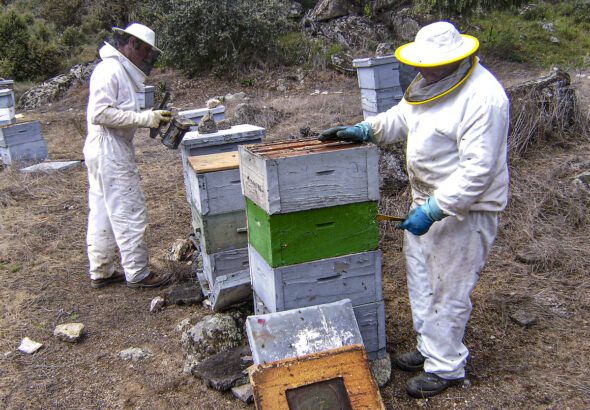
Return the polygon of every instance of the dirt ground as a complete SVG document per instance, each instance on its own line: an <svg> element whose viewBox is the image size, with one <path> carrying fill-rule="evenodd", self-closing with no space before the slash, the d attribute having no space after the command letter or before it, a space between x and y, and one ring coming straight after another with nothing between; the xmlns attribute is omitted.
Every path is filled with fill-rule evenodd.
<svg viewBox="0 0 590 410"><path fill-rule="evenodd" d="M165 408L232 409L248 407L230 395L210 390L200 380L182 373L183 357L177 325L184 317L200 318L211 312L202 306L169 307L156 314L149 314L149 302L162 290L134 290L118 285L98 290L90 289L85 248L87 174L83 167L49 175L24 175L6 167L0 175L0 407L9 409L32 408ZM581 167L590 167L590 144L579 140L531 152L513 167L513 199L502 219L499 236L473 296L474 309L465 339L472 355L468 366L469 386L451 389L430 400L412 400L405 394L404 383L411 376L394 368L390 382L380 391L388 408L515 408L580 409L590 407L590 299L588 226L576 206L575 198L558 193L551 197L557 211L543 214L543 221L553 221L552 229L542 231L524 210L540 204L547 195L546 184L561 180L564 192L572 189L568 179ZM173 72L159 73L151 83L166 80L173 91L173 104L178 108L200 108L208 97L244 91L252 103L274 107L286 113L280 123L267 131L270 138L279 139L298 134L302 125L318 132L329 125L353 123L363 119L356 79L331 72L315 72L300 80L295 72L253 73L230 82L208 77L201 81L188 80ZM183 275L191 271L187 264L166 262L163 257L171 242L190 234L190 211L185 196L179 152L168 150L140 131L136 137L137 155L149 212L149 244L153 266ZM399 232L386 226L380 245L384 252L384 292L386 303L388 350L392 355L413 348L414 343ZM82 159L87 91L80 86L58 103L25 114L27 119L41 120L51 159ZM88 335L78 344L63 343L52 337L55 325L71 321L84 322ZM538 74L518 65L490 64L504 84L514 84ZM154 354L149 360L131 363L119 360L116 353L128 347L148 347ZM590 77L587 72L572 74L587 118ZM510 313L523 308L538 318L538 324L525 329L510 321ZM34 355L24 355L15 349L25 335L45 345ZM546 263L529 265L518 261L517 254L532 250L540 252ZM407 199L407 192L387 200L401 211ZM564 226L578 213L580 224L563 234ZM286 93L275 90L280 78L285 80ZM229 116L237 103L227 102Z"/></svg>

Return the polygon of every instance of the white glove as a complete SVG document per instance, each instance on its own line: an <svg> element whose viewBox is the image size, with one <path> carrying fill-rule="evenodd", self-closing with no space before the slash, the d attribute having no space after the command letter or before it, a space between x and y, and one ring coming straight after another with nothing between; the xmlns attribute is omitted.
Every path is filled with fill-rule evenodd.
<svg viewBox="0 0 590 410"><path fill-rule="evenodd" d="M166 110L149 110L138 113L137 122L138 127L154 128L158 128L161 122L167 123L171 121L171 112Z"/></svg>

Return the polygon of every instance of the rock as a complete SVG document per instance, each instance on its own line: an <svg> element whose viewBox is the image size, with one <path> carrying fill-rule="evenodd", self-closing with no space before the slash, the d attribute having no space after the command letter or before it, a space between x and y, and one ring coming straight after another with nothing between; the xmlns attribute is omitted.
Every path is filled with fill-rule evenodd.
<svg viewBox="0 0 590 410"><path fill-rule="evenodd" d="M43 345L43 344L36 342L31 339L27 337L26 337L24 338L23 338L18 348L18 350L24 353L31 354L32 354L39 350Z"/></svg>
<svg viewBox="0 0 590 410"><path fill-rule="evenodd" d="M360 8L354 1L348 0L320 0L312 10L308 14L307 18L316 21L326 21L351 14L360 13Z"/></svg>
<svg viewBox="0 0 590 410"><path fill-rule="evenodd" d="M160 296L156 296L158 297L153 298L150 304L150 312L153 313L157 312L163 309L166 304L166 302L164 298Z"/></svg>
<svg viewBox="0 0 590 410"><path fill-rule="evenodd" d="M232 127L231 121L226 119L225 119L217 122L217 124L218 130L222 130L229 129Z"/></svg>
<svg viewBox="0 0 590 410"><path fill-rule="evenodd" d="M525 250L525 251L518 253L515 258L518 262L530 265L534 265L541 264L543 261L543 256L539 254L539 253L532 250Z"/></svg>
<svg viewBox="0 0 590 410"><path fill-rule="evenodd" d="M373 13L382 12L398 6L398 5L403 2L399 0L374 0L373 3Z"/></svg>
<svg viewBox="0 0 590 410"><path fill-rule="evenodd" d="M241 100L245 99L246 95L244 92L240 92L233 94L229 94L225 95L224 99L227 101L230 101Z"/></svg>
<svg viewBox="0 0 590 410"><path fill-rule="evenodd" d="M200 286L195 283L191 283L189 284L181 284L170 290L165 297L166 302L167 304L186 305L190 305L200 303L203 299L203 297Z"/></svg>
<svg viewBox="0 0 590 410"><path fill-rule="evenodd" d="M292 1L289 10L289 17L293 19L298 19L302 17L304 13L303 7L300 3L296 1Z"/></svg>
<svg viewBox="0 0 590 410"><path fill-rule="evenodd" d="M396 36L400 39L406 41L414 41L415 37L417 33L420 29L420 24L415 20L411 18L401 15L397 15L392 18L391 23L395 32Z"/></svg>
<svg viewBox="0 0 590 410"><path fill-rule="evenodd" d="M54 330L54 336L63 341L73 343L77 342L82 338L84 331L85 326L81 323L67 323L56 326Z"/></svg>
<svg viewBox="0 0 590 410"><path fill-rule="evenodd" d="M182 321L178 323L176 327L176 331L180 332L184 332L190 327L193 325L192 320L191 318L186 318L182 320Z"/></svg>
<svg viewBox="0 0 590 410"><path fill-rule="evenodd" d="M197 129L199 134L209 134L218 132L218 128L216 123L210 110L202 117Z"/></svg>
<svg viewBox="0 0 590 410"><path fill-rule="evenodd" d="M249 346L245 345L223 351L207 358L192 368L192 374L203 379L210 387L220 391L225 391L237 385L242 385L248 382L248 376L244 372L249 366L253 364L252 360L248 361L241 360L242 358L251 354Z"/></svg>
<svg viewBox="0 0 590 410"><path fill-rule="evenodd" d="M253 399L253 389L251 384L249 383L248 383L243 385L235 387L232 387L232 392L235 397L247 404L248 404L252 403Z"/></svg>
<svg viewBox="0 0 590 410"><path fill-rule="evenodd" d="M339 52L331 55L330 59L331 61L331 66L338 71L344 74L352 75L356 75L356 70L352 64L352 57L349 53Z"/></svg>
<svg viewBox="0 0 590 410"><path fill-rule="evenodd" d="M389 31L385 25L371 21L368 17L362 16L346 16L325 22L314 22L307 19L304 28L306 33L311 36L321 36L333 42L340 44L348 49L355 49L363 47L368 43L379 43L385 41L389 36Z"/></svg>
<svg viewBox="0 0 590 410"><path fill-rule="evenodd" d="M371 370L379 387L383 387L390 380L391 376L391 359L389 354L386 354L385 358L373 360L370 364L371 364Z"/></svg>
<svg viewBox="0 0 590 410"><path fill-rule="evenodd" d="M260 126L268 129L279 123L285 116L284 113L271 107L259 107L246 103L242 103L237 106L233 122L236 124L248 124Z"/></svg>
<svg viewBox="0 0 590 410"><path fill-rule="evenodd" d="M530 313L522 309L513 312L510 316L511 320L520 326L527 328L531 326L536 324L538 321L537 317Z"/></svg>
<svg viewBox="0 0 590 410"><path fill-rule="evenodd" d="M379 56L394 55L395 51L395 47L392 44L388 43L379 43L377 47L375 52L375 56Z"/></svg>
<svg viewBox="0 0 590 410"><path fill-rule="evenodd" d="M182 347L186 356L185 371L190 372L195 365L207 358L211 356L229 349L235 348L241 344L243 338L241 330L237 327L235 321L231 316L222 314L207 315L198 323L183 333L181 340Z"/></svg>
<svg viewBox="0 0 590 410"><path fill-rule="evenodd" d="M550 38L550 42L555 44L559 44L560 42L559 38L555 36L551 36Z"/></svg>
<svg viewBox="0 0 590 410"><path fill-rule="evenodd" d="M176 262L188 260L191 258L193 253L195 249L193 243L188 239L176 239L168 250L165 259Z"/></svg>
<svg viewBox="0 0 590 410"><path fill-rule="evenodd" d="M573 181L575 185L588 192L590 192L590 172L585 172L575 176L575 177Z"/></svg>
<svg viewBox="0 0 590 410"><path fill-rule="evenodd" d="M221 100L216 98L212 98L206 101L206 106L208 109L212 109L220 105L221 104Z"/></svg>
<svg viewBox="0 0 590 410"><path fill-rule="evenodd" d="M18 109L28 109L37 108L43 105L59 100L72 87L79 84L86 84L99 60L92 62L79 64L72 67L68 73L56 76L24 93L19 100L18 105Z"/></svg>
<svg viewBox="0 0 590 410"><path fill-rule="evenodd" d="M129 361L129 360L134 361L138 361L146 359L151 356L151 351L148 349L135 348L131 347L123 350L118 353L118 357L122 360Z"/></svg>
<svg viewBox="0 0 590 410"><path fill-rule="evenodd" d="M277 87L277 91L280 92L285 92L287 91L287 87L283 84L279 84Z"/></svg>
<svg viewBox="0 0 590 410"><path fill-rule="evenodd" d="M553 33L555 32L555 28L553 23L549 22L542 24L542 29L549 33Z"/></svg>

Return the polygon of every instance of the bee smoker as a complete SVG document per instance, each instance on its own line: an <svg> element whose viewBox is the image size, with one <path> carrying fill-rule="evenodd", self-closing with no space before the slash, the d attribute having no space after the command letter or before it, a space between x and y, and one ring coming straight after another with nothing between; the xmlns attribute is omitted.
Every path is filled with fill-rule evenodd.
<svg viewBox="0 0 590 410"><path fill-rule="evenodd" d="M153 138L159 136L163 145L171 149L177 149L181 142L184 136L191 126L195 126L198 124L191 120L173 117L170 122L168 128L164 132L165 123L161 123L159 127L150 129L150 137ZM158 108L160 110L165 109L169 96L169 92L166 92Z"/></svg>
<svg viewBox="0 0 590 410"><path fill-rule="evenodd" d="M173 117L168 128L163 135L160 131L161 139L161 143L168 148L173 149L177 149L181 142L184 136L191 126L198 125L193 121L188 119L184 119Z"/></svg>

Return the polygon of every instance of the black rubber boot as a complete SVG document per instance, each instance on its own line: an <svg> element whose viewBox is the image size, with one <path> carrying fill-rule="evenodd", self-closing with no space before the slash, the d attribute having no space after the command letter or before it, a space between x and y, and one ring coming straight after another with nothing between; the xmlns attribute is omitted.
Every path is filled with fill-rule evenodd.
<svg viewBox="0 0 590 410"><path fill-rule="evenodd" d="M436 375L437 374L423 372L408 381L406 387L407 393L414 398L428 398L437 395L449 387L457 385L462 383L463 378L457 379L444 379Z"/></svg>
<svg viewBox="0 0 590 410"><path fill-rule="evenodd" d="M410 372L419 371L423 370L425 358L419 351L413 351L411 352L407 352L394 357L393 362L396 366L402 370Z"/></svg>

